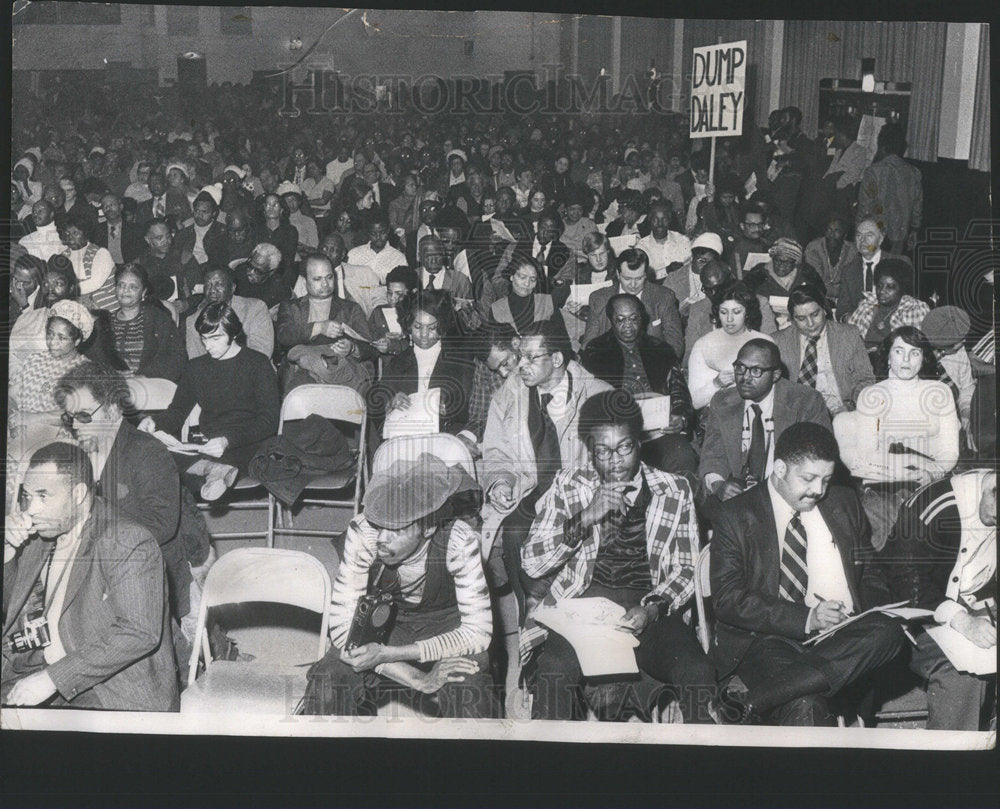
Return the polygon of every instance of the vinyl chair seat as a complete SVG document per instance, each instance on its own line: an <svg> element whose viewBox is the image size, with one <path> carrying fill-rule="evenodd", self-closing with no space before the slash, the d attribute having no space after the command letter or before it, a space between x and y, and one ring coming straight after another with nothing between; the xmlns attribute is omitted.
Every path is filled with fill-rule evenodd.
<svg viewBox="0 0 1000 809"><path fill-rule="evenodd" d="M206 713L291 715L306 689L308 665L284 665L276 663L247 662L219 660L209 664L207 671L183 691L181 697L181 713Z"/></svg>

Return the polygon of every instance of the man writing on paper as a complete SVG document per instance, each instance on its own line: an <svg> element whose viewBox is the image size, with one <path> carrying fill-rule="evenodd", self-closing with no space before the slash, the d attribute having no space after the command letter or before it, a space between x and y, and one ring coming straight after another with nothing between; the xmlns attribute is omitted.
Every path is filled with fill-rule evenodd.
<svg viewBox="0 0 1000 809"><path fill-rule="evenodd" d="M997 634L996 625L996 471L980 469L937 481L920 489L903 504L889 540L879 555L895 599L910 599L913 606L934 610L935 623L949 627L977 647L996 651ZM980 730L981 712L992 677L959 672L932 638L921 627L916 634L916 648L911 650L910 669L926 683L928 704L927 729Z"/></svg>
<svg viewBox="0 0 1000 809"><path fill-rule="evenodd" d="M694 593L694 563L698 550L698 531L691 487L684 478L648 467L640 461L639 440L643 427L641 410L632 395L623 391L608 391L591 396L581 407L577 432L587 447L590 463L561 470L540 503L520 560L528 575L537 577L556 572L550 593L542 604L554 604L556 599L604 597L626 609L622 627L639 637L636 659L642 674L629 683L639 715L646 717L655 705L660 682L675 686L685 722L712 722L708 709L715 691L715 675L691 628L684 624L680 612ZM527 671L535 695L533 717L552 719L581 718L583 674L574 648L560 634L542 629L530 617L521 634L522 661L535 652Z"/></svg>
<svg viewBox="0 0 1000 809"><path fill-rule="evenodd" d="M774 468L766 482L724 503L714 521L711 557L711 588L716 618L715 663L721 679L736 674L747 688L741 693L731 683L722 696L728 719L737 723L811 726L836 724L828 702L850 684L894 658L907 644L898 621L879 613L864 616L813 646L803 645L811 633L832 629L853 613L890 602L890 595L879 568L871 563L870 526L855 492L846 488L829 486L839 451L832 433L825 427L805 422L794 424L779 435L774 451Z"/></svg>

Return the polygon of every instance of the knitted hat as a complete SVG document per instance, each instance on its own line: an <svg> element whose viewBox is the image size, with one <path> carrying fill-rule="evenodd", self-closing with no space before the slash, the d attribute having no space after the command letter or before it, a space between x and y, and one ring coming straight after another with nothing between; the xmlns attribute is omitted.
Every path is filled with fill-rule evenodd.
<svg viewBox="0 0 1000 809"><path fill-rule="evenodd" d="M182 172L186 179L190 179L189 171L185 166L179 163L172 163L167 166L165 174L169 174L170 170L176 169Z"/></svg>
<svg viewBox="0 0 1000 809"><path fill-rule="evenodd" d="M238 179L242 180L246 177L246 172L238 166L234 165L229 165L224 168L223 174L230 172L234 174Z"/></svg>
<svg viewBox="0 0 1000 809"><path fill-rule="evenodd" d="M797 263L801 261L803 254L802 247L793 239L785 237L781 237L772 245L768 252L772 259L776 258L781 259L792 260Z"/></svg>
<svg viewBox="0 0 1000 809"><path fill-rule="evenodd" d="M948 348L965 339L968 334L971 324L970 316L963 310L954 306L942 306L930 310L924 318L920 327L933 347L941 349Z"/></svg>
<svg viewBox="0 0 1000 809"><path fill-rule="evenodd" d="M296 194L301 196L302 192L300 187L296 184L289 181L283 181L276 190L277 195L282 196L289 193Z"/></svg>
<svg viewBox="0 0 1000 809"><path fill-rule="evenodd" d="M93 332L94 322L92 315L83 305L76 301L70 300L59 300L49 308L49 316L62 318L74 325L82 334L84 340L88 339Z"/></svg>
<svg viewBox="0 0 1000 809"><path fill-rule="evenodd" d="M457 149L453 149L446 154L446 162L450 161L451 157L457 157L461 159L463 163L467 163L468 159L466 154L463 150Z"/></svg>
<svg viewBox="0 0 1000 809"><path fill-rule="evenodd" d="M221 205L222 196L223 192L221 183L217 183L208 185L201 189L199 196L202 194L208 194L215 202L216 206Z"/></svg>
<svg viewBox="0 0 1000 809"><path fill-rule="evenodd" d="M374 473L369 483L363 502L364 514L373 525L392 530L402 529L442 508L452 495L460 491L476 490L480 486L459 466L449 466L438 457L426 453L421 455L415 460L397 460L388 470Z"/></svg>
<svg viewBox="0 0 1000 809"><path fill-rule="evenodd" d="M719 257L723 252L723 247L722 240L719 235L713 232L705 232L696 237L691 244L691 250L702 248L713 250Z"/></svg>

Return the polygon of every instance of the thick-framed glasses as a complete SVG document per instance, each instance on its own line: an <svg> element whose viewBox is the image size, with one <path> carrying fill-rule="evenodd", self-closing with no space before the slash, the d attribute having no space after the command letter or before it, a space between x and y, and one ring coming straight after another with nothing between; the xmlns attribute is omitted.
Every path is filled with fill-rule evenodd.
<svg viewBox="0 0 1000 809"><path fill-rule="evenodd" d="M88 424L92 422L94 415L105 405L101 404L92 411L78 411L74 413L68 412L64 412L61 416L62 423L68 427L72 427L75 421L81 424Z"/></svg>
<svg viewBox="0 0 1000 809"><path fill-rule="evenodd" d="M636 448L636 441L629 439L619 444L613 448L603 445L595 445L593 448L593 454L598 460L605 461L610 460L614 454L621 458L626 458L632 454Z"/></svg>
<svg viewBox="0 0 1000 809"><path fill-rule="evenodd" d="M766 373L776 370L776 367L748 366L739 361L735 361L733 364L734 375L739 376L749 375L752 379L760 379Z"/></svg>
<svg viewBox="0 0 1000 809"><path fill-rule="evenodd" d="M551 358L551 353L540 353L535 355L523 354L520 355L519 362L526 360L528 364L536 364L540 361L547 358Z"/></svg>

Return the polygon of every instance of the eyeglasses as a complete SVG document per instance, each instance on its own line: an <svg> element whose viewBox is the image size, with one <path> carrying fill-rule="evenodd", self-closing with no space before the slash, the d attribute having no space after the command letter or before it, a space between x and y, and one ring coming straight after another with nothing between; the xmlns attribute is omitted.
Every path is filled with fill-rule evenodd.
<svg viewBox="0 0 1000 809"><path fill-rule="evenodd" d="M101 404L92 411L78 411L74 413L68 412L64 412L61 416L61 420L64 425L71 428L74 422L82 424L90 424L93 420L93 416L105 405Z"/></svg>
<svg viewBox="0 0 1000 809"><path fill-rule="evenodd" d="M754 379L760 379L764 373L770 372L776 370L776 367L748 366L739 361L735 361L733 364L734 375L741 376L747 374Z"/></svg>
<svg viewBox="0 0 1000 809"><path fill-rule="evenodd" d="M636 448L636 441L629 439L619 444L617 447L613 448L602 445L595 445L593 448L593 454L598 460L605 461L610 460L614 454L621 458L625 458L632 454Z"/></svg>
<svg viewBox="0 0 1000 809"><path fill-rule="evenodd" d="M533 355L525 354L521 354L519 361L526 360L530 364L535 364L542 359L551 358L551 354L547 353L542 353Z"/></svg>

